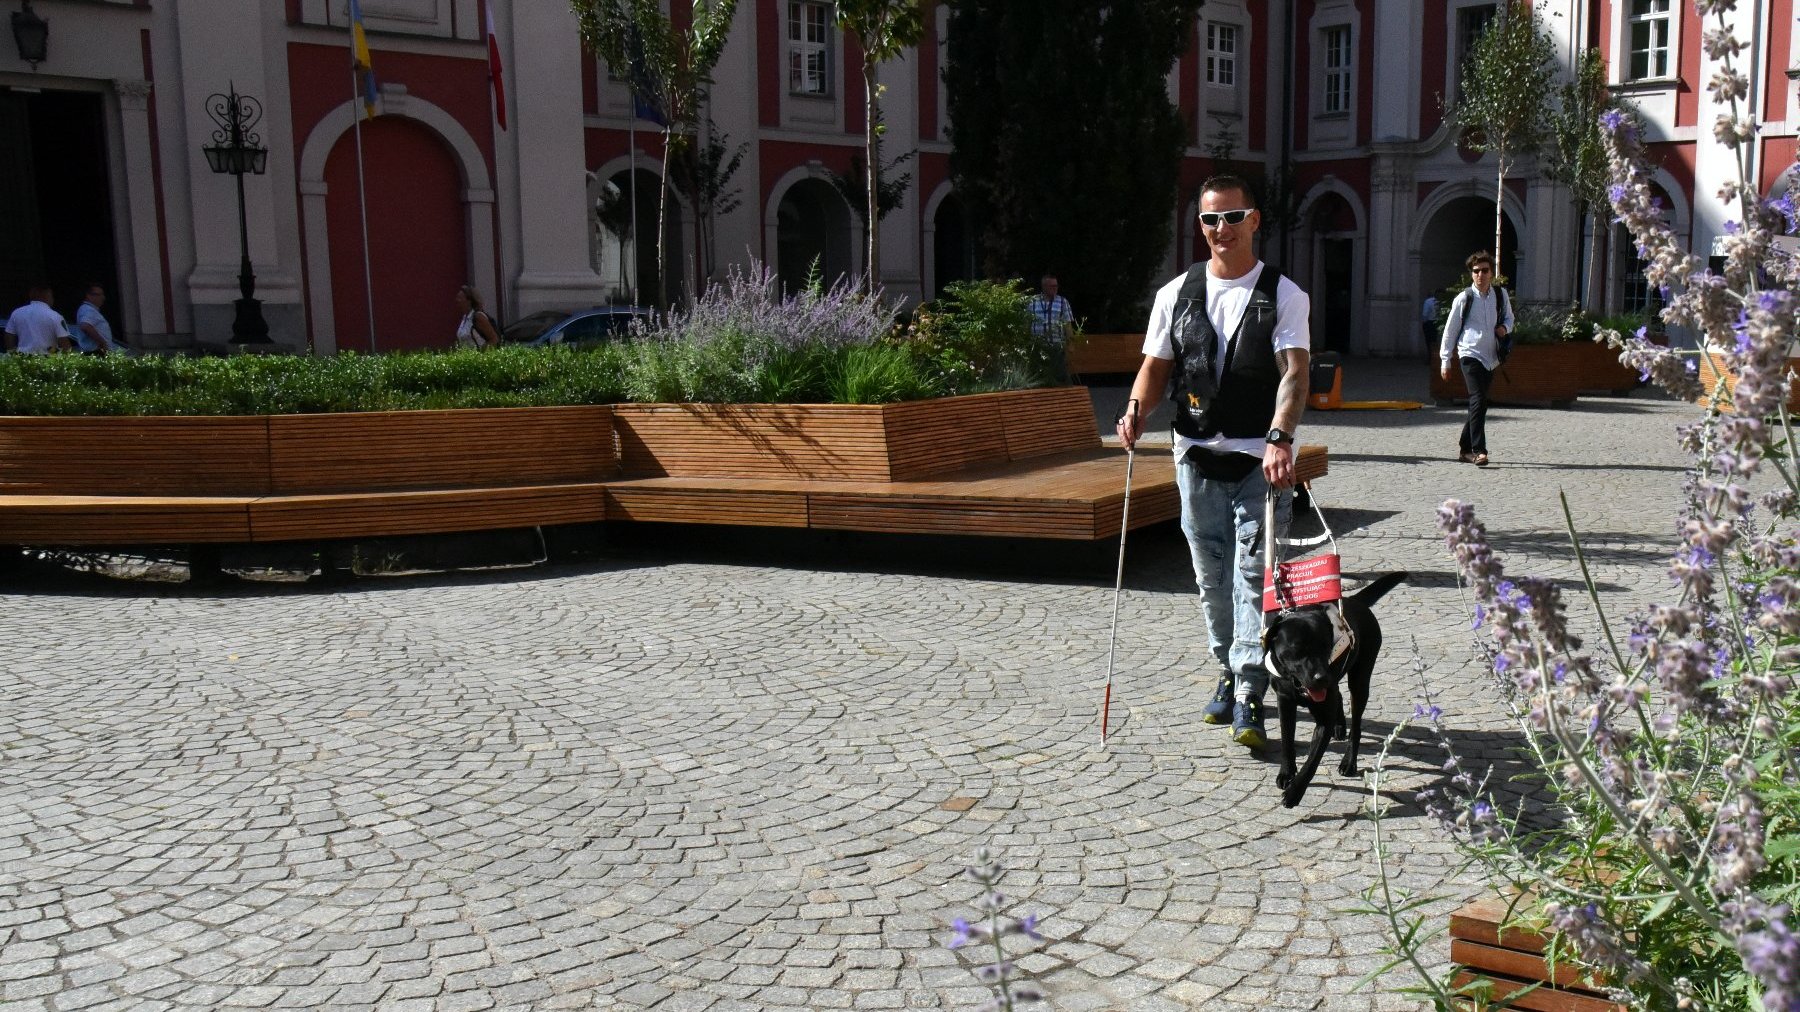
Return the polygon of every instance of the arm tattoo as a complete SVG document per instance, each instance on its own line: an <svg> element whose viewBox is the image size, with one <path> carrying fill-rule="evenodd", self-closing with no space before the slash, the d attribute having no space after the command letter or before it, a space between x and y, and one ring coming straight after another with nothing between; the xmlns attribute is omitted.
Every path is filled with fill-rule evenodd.
<svg viewBox="0 0 1800 1012"><path fill-rule="evenodd" d="M1302 349L1285 349L1277 353L1277 358L1282 374L1277 394L1277 401L1273 424L1278 427L1290 432L1294 431L1300 421L1308 391L1309 353Z"/></svg>

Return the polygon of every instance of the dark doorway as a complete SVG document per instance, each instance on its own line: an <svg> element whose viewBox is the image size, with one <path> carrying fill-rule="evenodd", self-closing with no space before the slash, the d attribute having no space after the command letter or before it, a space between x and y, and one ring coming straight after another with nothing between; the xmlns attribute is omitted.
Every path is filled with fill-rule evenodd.
<svg viewBox="0 0 1800 1012"><path fill-rule="evenodd" d="M1324 332L1326 350L1347 354L1350 348L1353 309L1352 272L1354 240L1346 238L1325 238L1320 240L1320 247L1325 294Z"/></svg>
<svg viewBox="0 0 1800 1012"><path fill-rule="evenodd" d="M104 311L116 334L123 336L110 202L102 98L98 93L0 89L0 236L0 313L21 304L32 279L47 279L56 293L55 308L71 321L90 281L100 283L111 297Z"/></svg>
<svg viewBox="0 0 1800 1012"><path fill-rule="evenodd" d="M946 286L953 282L973 280L976 276L977 255L972 235L960 199L952 192L941 201L935 215L934 251L935 291L929 294L934 298L941 296Z"/></svg>

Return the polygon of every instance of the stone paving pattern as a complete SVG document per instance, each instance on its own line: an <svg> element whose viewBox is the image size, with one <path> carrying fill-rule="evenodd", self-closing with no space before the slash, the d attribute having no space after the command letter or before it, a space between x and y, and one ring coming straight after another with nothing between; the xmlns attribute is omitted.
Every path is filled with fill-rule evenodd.
<svg viewBox="0 0 1800 1012"><path fill-rule="evenodd" d="M1046 941L1017 962L1049 988L1055 1009L1411 1009L1413 999L1352 986L1381 962L1378 923L1344 913L1371 881L1371 839L1359 787L1327 763L1299 810L1279 807L1273 747L1255 757L1197 719L1214 677L1180 534L1168 526L1132 536L1120 627L1112 738L1102 749L1096 723L1113 597L1111 548L1103 545L1072 573L1053 544L978 556L925 547L892 570L835 551L828 535L804 552L739 535L695 549L682 529L647 525L599 560L524 570L359 581L327 587L251 584L210 591L30 571L0 598L0 1007L13 1012L99 1008L561 1009L955 1008L982 1001L967 954L944 949L950 918L968 914L977 887L957 874L983 842L1003 855L1010 909L1042 915ZM1566 490L1608 608L1622 614L1662 594L1682 462L1672 432L1695 408L1644 394L1582 400L1571 410L1496 409L1489 424L1496 464L1485 471L1453 461L1460 411L1308 413L1302 438L1331 446L1332 474L1320 484L1353 582L1399 567L1414 574L1379 606L1388 639L1369 713L1364 759L1422 695L1411 652L1463 745L1510 776L1516 742L1473 654L1469 616L1431 518L1445 496L1472 498L1514 570L1576 580L1556 495ZM1464 898L1481 887L1451 876L1454 855L1414 807L1402 803L1392 821L1402 884ZM1352 397L1422 396L1422 365L1351 362ZM1428 740L1413 733L1394 758L1400 802L1439 774ZM1097 414L1111 415L1123 391L1096 391ZM1170 466L1156 450L1139 467Z"/></svg>

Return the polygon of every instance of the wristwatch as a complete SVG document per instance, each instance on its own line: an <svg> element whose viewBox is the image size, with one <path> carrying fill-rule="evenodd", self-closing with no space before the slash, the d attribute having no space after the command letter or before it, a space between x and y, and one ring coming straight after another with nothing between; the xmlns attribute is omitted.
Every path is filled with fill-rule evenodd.
<svg viewBox="0 0 1800 1012"><path fill-rule="evenodd" d="M1266 442L1270 444L1284 444L1293 442L1293 435L1277 427L1269 429L1266 438Z"/></svg>

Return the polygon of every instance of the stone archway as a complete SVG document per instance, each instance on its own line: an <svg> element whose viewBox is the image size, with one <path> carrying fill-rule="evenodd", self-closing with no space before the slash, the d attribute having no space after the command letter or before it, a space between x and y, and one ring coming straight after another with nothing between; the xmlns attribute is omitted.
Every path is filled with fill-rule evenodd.
<svg viewBox="0 0 1800 1012"><path fill-rule="evenodd" d="M596 271L619 302L633 300L644 306L655 305L660 297L656 236L660 179L656 161L641 153L634 163L629 156L616 157L588 174L588 196L590 203L590 259ZM678 192L670 191L664 245L672 299L679 300L683 285L692 284L692 264L686 241L691 235L691 217ZM635 223L631 220L635 194Z"/></svg>
<svg viewBox="0 0 1800 1012"><path fill-rule="evenodd" d="M451 299L458 284L474 284L497 314L504 300L494 243L494 193L485 156L462 125L444 109L412 96L385 95L386 114L363 123L363 179L369 222L369 279L374 285L375 351L451 346L456 327ZM362 254L361 204L357 183L355 119L361 104L344 103L316 124L301 149L298 177L305 241L309 330L314 352L324 354L343 348L365 352L371 348Z"/></svg>
<svg viewBox="0 0 1800 1012"><path fill-rule="evenodd" d="M1493 245L1494 203L1491 198L1473 195L1454 196L1430 210L1416 247L1420 258L1420 287L1424 293L1435 293L1455 283L1464 271L1463 263L1471 253L1482 250L1491 251ZM1503 221L1500 273L1510 279L1518 278L1517 261L1518 238L1510 207Z"/></svg>
<svg viewBox="0 0 1800 1012"><path fill-rule="evenodd" d="M804 288L816 262L820 276L827 288L845 276L854 277L858 268L855 257L854 226L852 211L835 188L824 179L809 177L792 182L773 203L776 240L776 271L784 291L791 293Z"/></svg>

